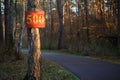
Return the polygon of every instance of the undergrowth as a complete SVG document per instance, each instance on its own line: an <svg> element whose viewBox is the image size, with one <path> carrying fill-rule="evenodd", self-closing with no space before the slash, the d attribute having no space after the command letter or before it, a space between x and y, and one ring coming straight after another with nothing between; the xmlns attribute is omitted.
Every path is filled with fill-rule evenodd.
<svg viewBox="0 0 120 80"><path fill-rule="evenodd" d="M12 59L12 61L10 60L6 62L2 63L0 63L0 80L23 80L26 74L27 70L27 55L23 55L24 59L22 60L13 61ZM41 74L42 80L80 80L78 79L69 72L63 68L58 65L55 64L50 61L43 59L42 60L42 70Z"/></svg>

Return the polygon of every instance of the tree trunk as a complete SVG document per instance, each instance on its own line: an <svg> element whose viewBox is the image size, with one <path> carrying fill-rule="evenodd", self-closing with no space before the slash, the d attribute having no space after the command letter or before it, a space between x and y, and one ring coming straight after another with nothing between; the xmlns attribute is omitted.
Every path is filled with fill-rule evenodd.
<svg viewBox="0 0 120 80"><path fill-rule="evenodd" d="M62 47L62 43L63 31L63 15L62 10L64 10L60 8L62 8L61 5L61 0L56 0L57 6L58 15L59 19L59 30L58 43L58 49L61 49Z"/></svg>
<svg viewBox="0 0 120 80"><path fill-rule="evenodd" d="M52 26L53 28L52 21L52 0L50 0L49 4L50 6L49 5L50 13L50 26L49 24L50 29L49 27L50 33L50 39L51 37L49 44L49 49L51 49L52 45L51 47L52 43L52 36L53 38L52 33Z"/></svg>
<svg viewBox="0 0 120 80"><path fill-rule="evenodd" d="M8 41L9 37L9 30L8 32L9 28L9 12L10 4L10 0L5 0L4 4L5 2L5 49L8 50L9 40Z"/></svg>
<svg viewBox="0 0 120 80"><path fill-rule="evenodd" d="M14 11L13 0L10 0L10 7L9 11L10 9L9 14L9 30L8 28L9 32L9 47L12 51L13 52L14 43L13 34L14 22Z"/></svg>
<svg viewBox="0 0 120 80"><path fill-rule="evenodd" d="M3 18L1 8L0 6L0 47L3 43ZM1 2L0 5L1 7Z"/></svg>
<svg viewBox="0 0 120 80"><path fill-rule="evenodd" d="M71 44L69 44L69 50L72 50L73 45L72 42L72 37L73 33L72 32L72 17L71 8L71 4L70 0L66 0L68 1L68 7L69 13L68 11L69 19L69 35L70 39L69 40Z"/></svg>
<svg viewBox="0 0 120 80"><path fill-rule="evenodd" d="M119 54L120 52L120 0L117 0L117 4L118 12L118 44Z"/></svg>
<svg viewBox="0 0 120 80"><path fill-rule="evenodd" d="M25 18L25 14L24 16L25 12L25 1L23 0L22 3L23 8L22 11L22 19L20 29L19 33L20 31L19 35L19 39L17 45L17 50L16 48L17 52L17 58L18 60L21 59L21 55L20 57L22 43L23 34L25 23L24 25Z"/></svg>
<svg viewBox="0 0 120 80"><path fill-rule="evenodd" d="M39 29L38 28L35 28L31 29L27 29L28 33L28 38L29 44L28 42L29 46L29 50L28 65L28 80L39 80L40 78L40 61L41 57L40 46L40 36Z"/></svg>
<svg viewBox="0 0 120 80"><path fill-rule="evenodd" d="M29 28L27 29L28 37L28 44L29 50L28 63L28 67L27 80L40 80L40 74L41 70L40 67L41 69L40 64L41 66L40 61L41 57L40 44L40 33L39 28ZM27 5L27 10L30 11L38 10L39 6L39 0L28 0Z"/></svg>
<svg viewBox="0 0 120 80"><path fill-rule="evenodd" d="M87 29L86 34L87 32L87 41L89 44L90 39L89 41L89 27L88 14L89 14L88 11L88 0L85 0L85 8L86 20L86 25Z"/></svg>
<svg viewBox="0 0 120 80"><path fill-rule="evenodd" d="M6 50L4 51L8 52L8 53L10 56L12 52L13 54L13 44L14 46L13 37L13 5L12 7L13 3L13 0L5 0L5 48Z"/></svg>
<svg viewBox="0 0 120 80"><path fill-rule="evenodd" d="M78 46L77 50L79 53L80 47L80 40L81 42L80 37L80 31L81 27L80 24L81 26L80 19L80 13L81 15L80 8L80 0L76 0L77 6L78 6L77 19L77 41L78 39L77 43L78 41L77 48Z"/></svg>

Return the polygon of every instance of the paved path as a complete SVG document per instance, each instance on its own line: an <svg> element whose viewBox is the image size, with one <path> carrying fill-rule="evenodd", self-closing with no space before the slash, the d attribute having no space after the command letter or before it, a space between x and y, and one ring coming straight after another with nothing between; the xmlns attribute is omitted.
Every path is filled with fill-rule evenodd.
<svg viewBox="0 0 120 80"><path fill-rule="evenodd" d="M70 71L79 78L81 79L79 80L120 80L120 65L111 64L109 63L96 60L95 60L88 58L76 56L63 54L50 53L44 52L43 51L42 56L45 58L55 62L56 63L64 67L68 70Z"/></svg>

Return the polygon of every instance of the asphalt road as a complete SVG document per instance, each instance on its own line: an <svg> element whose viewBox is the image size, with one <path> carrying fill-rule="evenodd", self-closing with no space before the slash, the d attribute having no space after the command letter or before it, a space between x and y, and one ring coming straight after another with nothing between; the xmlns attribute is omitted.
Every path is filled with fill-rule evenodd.
<svg viewBox="0 0 120 80"><path fill-rule="evenodd" d="M113 64L109 63L96 60L88 58L77 56L70 55L64 54L60 54L43 52L42 54L42 58L43 57L56 63L57 64L58 64L64 67L75 75L81 80L120 80L120 65ZM26 50L26 52L24 51L26 54L27 52Z"/></svg>

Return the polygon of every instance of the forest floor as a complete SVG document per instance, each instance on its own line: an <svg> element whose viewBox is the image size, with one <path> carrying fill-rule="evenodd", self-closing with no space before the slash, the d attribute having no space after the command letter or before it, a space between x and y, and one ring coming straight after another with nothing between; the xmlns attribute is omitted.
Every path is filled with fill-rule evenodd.
<svg viewBox="0 0 120 80"><path fill-rule="evenodd" d="M0 63L0 80L23 80L24 76L25 77L27 70L27 56L25 55L22 56L24 57L23 60L13 61L9 61L2 63ZM42 61L42 80L80 80L76 78L78 77L76 77L71 73L66 70L62 67L61 67L58 65L54 64L54 63L44 59Z"/></svg>

